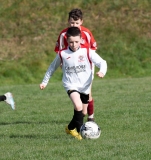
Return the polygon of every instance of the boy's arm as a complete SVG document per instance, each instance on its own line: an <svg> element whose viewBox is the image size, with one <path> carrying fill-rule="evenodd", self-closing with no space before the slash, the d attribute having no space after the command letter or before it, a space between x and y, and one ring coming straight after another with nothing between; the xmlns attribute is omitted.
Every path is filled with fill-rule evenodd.
<svg viewBox="0 0 151 160"><path fill-rule="evenodd" d="M41 84L40 85L40 89L44 89L47 85L49 81L49 80L55 71L60 65L61 61L59 54L57 54L55 59L54 60L50 65L46 72Z"/></svg>
<svg viewBox="0 0 151 160"><path fill-rule="evenodd" d="M90 60L100 69L98 73L97 71L97 75L102 78L104 77L107 71L107 62L103 59L94 51L90 49Z"/></svg>

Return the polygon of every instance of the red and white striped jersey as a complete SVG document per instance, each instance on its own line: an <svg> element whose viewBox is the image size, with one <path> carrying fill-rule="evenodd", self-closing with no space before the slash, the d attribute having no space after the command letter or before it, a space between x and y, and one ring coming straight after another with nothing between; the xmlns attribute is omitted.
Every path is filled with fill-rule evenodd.
<svg viewBox="0 0 151 160"><path fill-rule="evenodd" d="M43 84L47 85L50 79L54 72L60 65L60 63L62 63L62 67L63 75L62 79L63 85L66 91L70 90L74 90L73 89L78 91L81 93L89 94L90 92L90 86L92 82L92 78L93 74L91 66L91 62L92 62L100 69L99 71L103 73L105 76L107 69L107 64L105 60L104 60L93 50L85 48L80 48L76 51L74 52L72 51L68 48L61 50L54 60L50 65L46 73L42 82Z"/></svg>
<svg viewBox="0 0 151 160"><path fill-rule="evenodd" d="M86 28L82 26L80 26L81 34L82 37L80 38L82 38L81 45L82 48L89 48L93 50L96 50L97 49L97 45L95 40L92 34L89 29ZM67 40L66 33L68 29L67 27L66 29L65 29L62 31L61 32L56 43L55 50L53 50L57 53L64 48L66 48L68 45Z"/></svg>

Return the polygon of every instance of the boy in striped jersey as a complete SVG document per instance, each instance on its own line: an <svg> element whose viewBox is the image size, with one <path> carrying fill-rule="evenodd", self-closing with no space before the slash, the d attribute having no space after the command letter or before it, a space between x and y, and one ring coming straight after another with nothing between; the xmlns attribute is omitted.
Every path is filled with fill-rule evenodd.
<svg viewBox="0 0 151 160"><path fill-rule="evenodd" d="M67 134L71 135L79 140L83 139L82 138L79 132L82 125L84 116L82 116L87 114L87 109L90 91L92 80L93 75L92 68L92 62L99 68L100 68L99 72L95 73L99 76L98 77L102 78L105 76L107 69L107 65L106 61L101 58L95 51L89 48L82 48L80 44L81 40L81 32L79 28L77 27L69 27L66 34L67 38L68 46L61 50L59 52L54 60L50 65L45 75L41 84L40 85L40 89L44 89L47 85L49 81L49 80L57 68L62 64L63 77L62 78L63 85L74 106L74 114L72 119L68 125L65 129Z"/></svg>
<svg viewBox="0 0 151 160"><path fill-rule="evenodd" d="M59 35L57 42L56 41L55 52L59 53L58 52L63 48L68 46L67 40L66 33L69 27L73 27L79 27L79 28L81 31L81 42L80 44L82 48L89 48L93 50L96 50L97 48L96 42L92 34L89 29L86 28L82 26L83 22L83 14L81 10L79 9L74 9L70 11L69 14L68 20L69 26L68 28L65 29L61 31L61 33ZM87 111L88 113L88 121L94 121L94 101L92 97L92 92L90 92L89 97L89 102ZM93 72L94 74L94 64L92 64ZM92 85L91 83L91 87L92 89ZM94 77L95 76L91 77L94 78Z"/></svg>

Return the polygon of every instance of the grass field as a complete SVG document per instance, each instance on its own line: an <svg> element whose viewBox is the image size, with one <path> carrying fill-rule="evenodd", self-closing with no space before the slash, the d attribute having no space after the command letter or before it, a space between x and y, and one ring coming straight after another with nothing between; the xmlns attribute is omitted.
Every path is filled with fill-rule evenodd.
<svg viewBox="0 0 151 160"><path fill-rule="evenodd" d="M72 117L73 110L72 105L60 82L54 83L50 83L45 90L41 91L38 84L32 85L17 85L0 87L1 93L7 92L8 90L14 93L14 97L16 102L16 110L14 111L7 105L1 101L0 106L0 145L1 143L0 156L0 160L78 160L151 160L151 106L150 108L151 100L151 77L146 78L117 79L105 80L107 79L93 81L93 96L95 100L95 118L102 131L100 138L96 140L85 140L79 141L64 133L64 129Z"/></svg>

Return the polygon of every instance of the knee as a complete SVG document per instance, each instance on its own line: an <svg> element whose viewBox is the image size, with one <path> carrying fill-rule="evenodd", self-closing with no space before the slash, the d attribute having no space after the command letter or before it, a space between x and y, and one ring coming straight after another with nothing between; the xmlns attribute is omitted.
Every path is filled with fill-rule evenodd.
<svg viewBox="0 0 151 160"><path fill-rule="evenodd" d="M81 111L82 110L82 106L75 106L75 110L77 111Z"/></svg>

